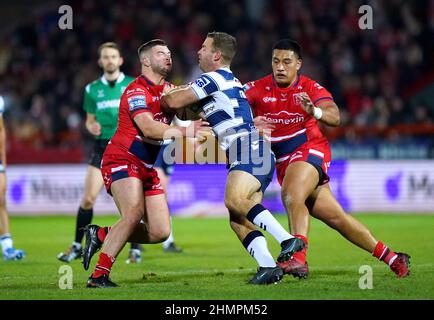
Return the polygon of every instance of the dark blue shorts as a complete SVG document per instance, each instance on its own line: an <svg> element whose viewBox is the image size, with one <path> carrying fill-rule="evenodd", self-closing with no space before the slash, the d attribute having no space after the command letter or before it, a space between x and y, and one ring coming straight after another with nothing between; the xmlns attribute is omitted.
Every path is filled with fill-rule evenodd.
<svg viewBox="0 0 434 320"><path fill-rule="evenodd" d="M235 151L231 156L229 149L227 153L229 161L228 168L229 168L229 172L235 170L240 170L249 173L259 180L261 184L260 190L264 193L266 189L271 182L274 174L276 160L268 144L261 140L259 140L242 149L239 145L236 153Z"/></svg>
<svg viewBox="0 0 434 320"><path fill-rule="evenodd" d="M174 165L172 164L167 164L164 160L164 159L163 155L164 151L168 145L163 145L160 151L154 164L154 168L161 168L167 176L171 176L169 175L173 174L174 169Z"/></svg>

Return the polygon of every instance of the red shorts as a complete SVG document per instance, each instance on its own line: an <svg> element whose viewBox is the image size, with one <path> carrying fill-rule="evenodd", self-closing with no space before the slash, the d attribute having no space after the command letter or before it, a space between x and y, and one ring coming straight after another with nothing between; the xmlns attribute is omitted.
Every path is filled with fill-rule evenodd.
<svg viewBox="0 0 434 320"><path fill-rule="evenodd" d="M111 194L110 189L113 182L120 179L130 177L134 177L142 181L143 185L144 196L151 196L160 194L164 194L164 190L161 186L157 171L152 168L148 168L139 160L134 156L127 154L123 155L104 155L101 164L101 170L105 186L108 193Z"/></svg>
<svg viewBox="0 0 434 320"><path fill-rule="evenodd" d="M289 164L298 161L302 161L307 162L313 165L320 173L321 170L319 185L322 185L326 183L330 180L327 172L330 165L331 159L331 154L330 147L327 141L319 143L313 143L308 141L302 145L293 152L289 154L279 158L276 162L276 168L278 181L281 186L286 170Z"/></svg>

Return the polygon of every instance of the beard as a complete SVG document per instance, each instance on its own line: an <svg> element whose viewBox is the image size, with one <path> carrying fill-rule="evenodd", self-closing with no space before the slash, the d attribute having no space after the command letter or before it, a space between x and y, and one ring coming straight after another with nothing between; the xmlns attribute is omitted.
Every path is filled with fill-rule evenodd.
<svg viewBox="0 0 434 320"><path fill-rule="evenodd" d="M157 66L153 68L152 67L153 72L157 73L163 76L163 77L167 77L167 76L171 71L172 69L172 65L168 66Z"/></svg>

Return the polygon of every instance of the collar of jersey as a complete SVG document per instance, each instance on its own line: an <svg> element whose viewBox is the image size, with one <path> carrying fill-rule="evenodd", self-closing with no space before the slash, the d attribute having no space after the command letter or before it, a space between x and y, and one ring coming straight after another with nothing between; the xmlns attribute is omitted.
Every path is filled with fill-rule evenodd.
<svg viewBox="0 0 434 320"><path fill-rule="evenodd" d="M141 81L146 81L147 84L152 87L160 87L164 86L165 82L164 81L163 85L158 85L153 82L145 76L143 74L139 77L143 80Z"/></svg>
<svg viewBox="0 0 434 320"><path fill-rule="evenodd" d="M120 72L119 76L116 81L116 83L118 83L122 82L125 78L125 74L122 72ZM101 80L103 84L108 85L108 81L107 80L104 76L104 74L101 78Z"/></svg>

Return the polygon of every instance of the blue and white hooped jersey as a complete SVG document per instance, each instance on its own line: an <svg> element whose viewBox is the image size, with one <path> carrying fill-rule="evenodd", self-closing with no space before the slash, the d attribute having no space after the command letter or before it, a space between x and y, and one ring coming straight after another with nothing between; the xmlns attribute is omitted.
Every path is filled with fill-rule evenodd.
<svg viewBox="0 0 434 320"><path fill-rule="evenodd" d="M212 72L204 73L190 85L191 87L202 103L202 108L209 123L219 142L222 149L227 150L234 141L243 136L249 136L252 131L256 131L254 125L252 112L241 83L233 74L230 69L225 67Z"/></svg>

